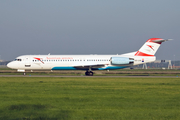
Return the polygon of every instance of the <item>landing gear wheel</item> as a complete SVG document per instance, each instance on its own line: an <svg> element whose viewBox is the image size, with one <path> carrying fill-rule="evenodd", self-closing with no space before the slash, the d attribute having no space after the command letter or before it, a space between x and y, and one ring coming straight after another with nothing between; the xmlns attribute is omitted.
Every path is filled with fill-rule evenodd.
<svg viewBox="0 0 180 120"><path fill-rule="evenodd" d="M93 72L91 70L90 72L90 76L93 76Z"/></svg>
<svg viewBox="0 0 180 120"><path fill-rule="evenodd" d="M88 76L89 74L88 70L87 72L86 70L85 75Z"/></svg>
<svg viewBox="0 0 180 120"><path fill-rule="evenodd" d="M93 76L93 72L91 71L86 71L85 74L87 76Z"/></svg>

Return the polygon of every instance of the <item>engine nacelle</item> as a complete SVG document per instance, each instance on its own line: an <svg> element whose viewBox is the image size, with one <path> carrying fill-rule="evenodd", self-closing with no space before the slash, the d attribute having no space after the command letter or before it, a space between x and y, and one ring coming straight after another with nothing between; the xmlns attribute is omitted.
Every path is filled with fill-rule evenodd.
<svg viewBox="0 0 180 120"><path fill-rule="evenodd" d="M134 59L133 58L119 57L112 57L111 60L111 64L116 65L126 65L133 64L134 63Z"/></svg>

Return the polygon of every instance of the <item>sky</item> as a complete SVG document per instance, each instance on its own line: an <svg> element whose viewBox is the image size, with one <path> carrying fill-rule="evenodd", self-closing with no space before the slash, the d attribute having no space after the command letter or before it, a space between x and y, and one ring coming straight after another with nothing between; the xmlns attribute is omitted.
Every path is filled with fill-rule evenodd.
<svg viewBox="0 0 180 120"><path fill-rule="evenodd" d="M180 0L0 0L0 59L7 60L12 60L21 55L35 55L44 54L42 55L51 54L58 55L95 54L120 54L138 51L143 44L150 38L154 38L173 39L173 41L163 42L156 54L157 60L180 60L180 7Z"/></svg>

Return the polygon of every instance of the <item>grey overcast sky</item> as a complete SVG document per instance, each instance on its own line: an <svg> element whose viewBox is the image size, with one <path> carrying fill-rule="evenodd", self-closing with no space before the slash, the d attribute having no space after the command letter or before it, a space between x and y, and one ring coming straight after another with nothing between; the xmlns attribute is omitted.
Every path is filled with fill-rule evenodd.
<svg viewBox="0 0 180 120"><path fill-rule="evenodd" d="M38 54L81 54L119 54L137 51L148 39L154 37L167 39L170 38L174 41L164 42L156 53L157 59L180 60L180 6L180 0L0 0L0 53L1 59L8 60L13 60L17 56L29 54L31 55Z"/></svg>

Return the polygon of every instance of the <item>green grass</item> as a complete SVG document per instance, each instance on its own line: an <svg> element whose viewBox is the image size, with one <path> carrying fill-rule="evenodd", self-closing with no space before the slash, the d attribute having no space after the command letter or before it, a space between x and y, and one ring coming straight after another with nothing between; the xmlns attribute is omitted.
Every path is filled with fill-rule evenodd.
<svg viewBox="0 0 180 120"><path fill-rule="evenodd" d="M37 78L31 77L27 78L19 77L11 78L13 77L0 77L0 119L5 120L3 119L23 120L21 119L32 120L100 120L167 120L180 120L180 78L93 78L90 77L86 78Z"/></svg>
<svg viewBox="0 0 180 120"><path fill-rule="evenodd" d="M180 70L175 69L171 69L167 70L169 69L164 70L160 69L121 69L117 70L110 70L110 72L102 71L94 71L94 76L180 76ZM26 75L50 75L48 76L54 75L58 75L59 77L59 75L63 76L65 75L76 76L80 76L85 75L85 71L78 70L74 71L70 71L66 70L68 71L52 71L54 72L48 71L36 71L32 72L28 71L27 70ZM16 70L13 70L9 68L0 68L1 72L0 71L0 75L22 75L24 74L20 72L16 72ZM102 72L107 72L105 73L100 73ZM162 73L157 73L160 72ZM11 70L13 71L10 71ZM116 73L113 73L114 72ZM152 73L153 72L155 73ZM174 72L176 73L173 73Z"/></svg>
<svg viewBox="0 0 180 120"><path fill-rule="evenodd" d="M180 76L180 73L172 74L165 73L161 74L162 73L155 73L157 74L153 73L132 73L128 72L130 73L115 73L117 74L109 73L105 73L101 74L95 73L94 76ZM77 73L70 72L64 73L48 72L26 72L26 74L27 76L40 75L56 76L80 76L84 75L82 76L86 75L83 73L79 73L81 72ZM8 73L2 72L4 73L0 73L0 75L22 75L24 74L20 72L12 73Z"/></svg>
<svg viewBox="0 0 180 120"><path fill-rule="evenodd" d="M0 67L0 70L13 70L10 68L4 67Z"/></svg>

